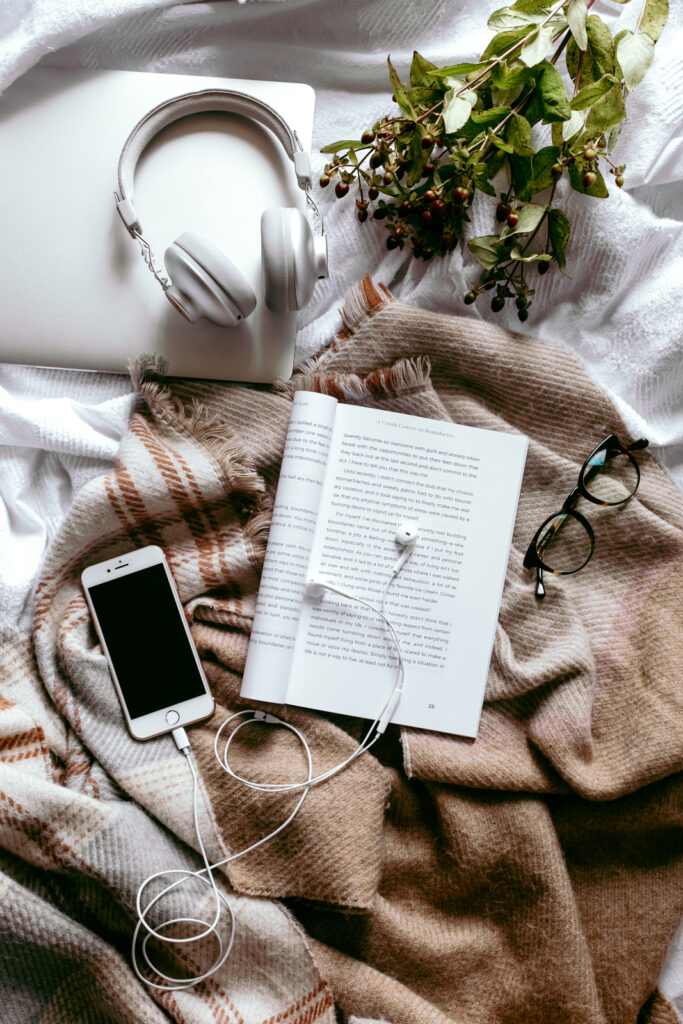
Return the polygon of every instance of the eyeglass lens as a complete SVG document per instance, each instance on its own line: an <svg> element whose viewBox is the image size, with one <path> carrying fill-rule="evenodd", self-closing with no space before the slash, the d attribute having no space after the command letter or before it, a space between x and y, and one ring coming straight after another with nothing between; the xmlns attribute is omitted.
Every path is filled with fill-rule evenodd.
<svg viewBox="0 0 683 1024"><path fill-rule="evenodd" d="M583 467L580 482L588 493L599 502L607 504L618 504L626 500L634 494L638 487L639 477L637 466L633 458L628 453L609 448L600 450Z"/></svg>
<svg viewBox="0 0 683 1024"><path fill-rule="evenodd" d="M546 566L558 573L572 573L583 567L590 558L592 553L591 539L583 524L569 514L559 513L547 522L537 541L536 548L539 557Z"/></svg>

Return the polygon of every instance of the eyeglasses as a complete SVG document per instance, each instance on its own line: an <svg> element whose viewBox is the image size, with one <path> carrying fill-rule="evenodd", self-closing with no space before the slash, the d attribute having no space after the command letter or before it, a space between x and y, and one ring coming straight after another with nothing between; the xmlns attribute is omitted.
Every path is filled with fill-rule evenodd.
<svg viewBox="0 0 683 1024"><path fill-rule="evenodd" d="M601 506L617 506L629 500L637 491L640 481L640 471L632 452L647 447L649 440L642 438L626 448L615 435L611 434L597 446L584 462L580 472L577 485L568 496L560 510L547 518L538 529L526 553L523 564L525 568L536 569L536 598L543 598L546 592L543 580L543 570L558 575L574 574L584 568L593 555L595 544L594 532L588 521L575 507L580 497Z"/></svg>

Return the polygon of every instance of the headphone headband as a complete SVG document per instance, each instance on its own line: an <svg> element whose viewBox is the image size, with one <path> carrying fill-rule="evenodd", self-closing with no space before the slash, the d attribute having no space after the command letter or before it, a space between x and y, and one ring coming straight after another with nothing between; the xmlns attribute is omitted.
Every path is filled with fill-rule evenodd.
<svg viewBox="0 0 683 1024"><path fill-rule="evenodd" d="M142 153L157 134L167 126L184 117L213 110L242 115L260 123L276 136L288 157L293 162L299 188L307 192L311 183L310 161L296 134L278 112L264 102L252 96L231 90L216 89L197 91L177 96L163 102L145 114L134 127L125 141L118 163L119 194L117 198L117 209L129 233L134 237L140 234L142 229L133 205L133 185L135 170Z"/></svg>

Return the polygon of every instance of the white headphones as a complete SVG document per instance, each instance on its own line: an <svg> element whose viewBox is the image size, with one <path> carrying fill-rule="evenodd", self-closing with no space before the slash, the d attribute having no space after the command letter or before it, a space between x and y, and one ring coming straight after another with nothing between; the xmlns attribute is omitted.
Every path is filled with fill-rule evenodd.
<svg viewBox="0 0 683 1024"><path fill-rule="evenodd" d="M143 258L175 309L191 322L203 317L220 326L234 326L250 315L256 305L256 296L241 272L214 244L191 232L184 232L166 250L164 259L168 277L160 270L133 205L133 184L135 169L142 153L156 135L171 123L189 115L215 110L242 115L260 123L274 133L294 167L298 186L305 192L307 204L318 219L320 231L316 236L305 216L297 208L273 207L264 211L261 221L261 248L266 306L277 313L300 309L310 300L316 280L328 275L327 243L321 214L310 193L311 181L310 160L297 135L273 108L252 96L234 91L217 89L193 92L167 100L150 111L135 125L125 142L118 163L119 192L115 194L118 212L129 234L140 243Z"/></svg>

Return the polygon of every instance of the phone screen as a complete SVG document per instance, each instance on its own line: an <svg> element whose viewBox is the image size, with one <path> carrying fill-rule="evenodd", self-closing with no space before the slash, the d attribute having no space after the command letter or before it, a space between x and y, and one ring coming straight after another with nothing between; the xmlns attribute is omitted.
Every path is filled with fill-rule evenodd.
<svg viewBox="0 0 683 1024"><path fill-rule="evenodd" d="M163 565L156 564L103 583L91 585L88 589L130 717L133 719L202 695L206 692Z"/></svg>

